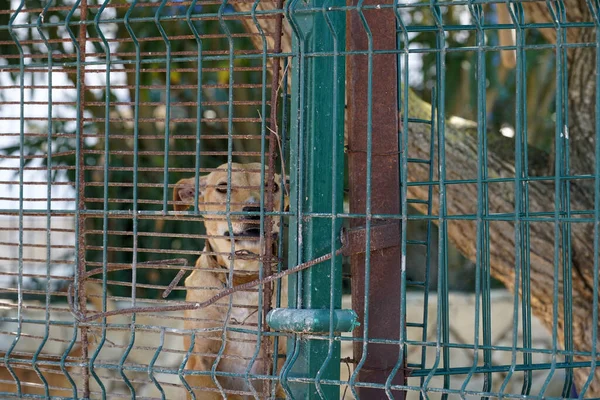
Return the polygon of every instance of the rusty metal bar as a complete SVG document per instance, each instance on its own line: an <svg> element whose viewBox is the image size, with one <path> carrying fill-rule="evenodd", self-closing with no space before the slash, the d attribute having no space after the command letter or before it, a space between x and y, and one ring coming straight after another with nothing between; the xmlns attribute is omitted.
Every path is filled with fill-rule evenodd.
<svg viewBox="0 0 600 400"><path fill-rule="evenodd" d="M352 303L359 316L361 327L354 331L354 337L362 339L400 339L400 320L401 256L399 221L370 218L371 213L400 214L399 153L388 150L398 146L397 61L393 54L373 54L373 50L396 49L396 22L393 9L388 8L363 10L362 6L381 4L371 0L360 1L352 0L349 5L359 6L357 12L347 13L347 47L348 51L367 50L368 55L352 55L347 58L348 89L348 149L350 213L366 214L366 218L354 218L351 222L352 229L366 227L364 239L376 240L380 225L390 226L386 241L395 236L396 242L366 254L353 254L351 258L352 282ZM354 360L358 360L355 382L385 383L401 355L398 345L374 344L363 345L364 340L354 342ZM387 399L384 389L360 387L355 389L361 399ZM392 384L403 384L405 380L404 370L400 368ZM396 398L404 398L404 392L392 391Z"/></svg>
<svg viewBox="0 0 600 400"><path fill-rule="evenodd" d="M79 166L77 179L78 181L78 190L77 197L78 199L77 210L85 210L85 171L83 167L85 166L85 144L84 140L85 110L85 97L86 93L85 72L87 29L86 25L82 24L79 26L78 39L79 56L78 59L78 107L77 112L78 128L77 132L78 138L78 151L76 155ZM78 235L77 258L78 294L79 311L84 318L87 314L87 299L85 282L86 278L86 249L85 234L86 218L85 214L79 214L77 224ZM89 339L88 336L88 328L85 326L80 326L82 359L83 397L88 399L90 395L90 384L89 386L90 374L88 364L89 359L88 348ZM88 10L87 0L82 0L80 6L80 20L84 22L87 18Z"/></svg>

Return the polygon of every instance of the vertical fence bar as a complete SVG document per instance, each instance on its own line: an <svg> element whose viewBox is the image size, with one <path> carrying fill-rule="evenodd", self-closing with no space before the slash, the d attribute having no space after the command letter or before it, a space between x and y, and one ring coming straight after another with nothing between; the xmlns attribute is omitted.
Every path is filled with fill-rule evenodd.
<svg viewBox="0 0 600 400"><path fill-rule="evenodd" d="M10 364L10 357L17 344L21 338L22 332L23 317L22 313L23 299L23 255L24 239L23 235L24 231L23 221L24 217L24 173L25 159L24 155L25 137L25 94L24 90L25 82L25 57L23 49L18 36L13 29L13 25L18 15L23 9L26 1L22 0L9 21L8 29L18 49L19 55L19 119L19 141L20 145L19 164L19 187L18 210L18 260L17 293L17 330L14 338L9 348L4 355L4 362L10 375L15 381L17 389L17 396L21 397L22 386L20 381Z"/></svg>
<svg viewBox="0 0 600 400"><path fill-rule="evenodd" d="M135 283L137 263L138 237L139 222L138 217L138 204L139 192L138 188L139 174L139 154L140 142L139 137L140 85L141 63L141 51L139 43L135 34L129 22L129 19L136 5L138 0L133 0L125 15L124 23L135 47L135 82L134 97L133 146L133 204L132 208L133 214L133 243L132 266L132 307L136 304ZM120 363L123 364L127 358L135 340L135 329L136 315L134 314L131 320L131 325L130 342L128 347L121 358ZM153 364L155 360L154 358L149 366L149 375L164 397L164 393L160 385L153 377ZM164 331L161 331L160 344L156 351L155 358L162 349L162 342L164 339ZM132 397L135 396L135 391L129 385ZM125 377L124 381L130 385L131 382ZM106 279L106 274L103 272L103 279ZM121 370L121 376L125 375ZM106 282L104 282L104 287L106 287Z"/></svg>
<svg viewBox="0 0 600 400"><path fill-rule="evenodd" d="M163 213L168 212L168 204L169 192L167 187L169 180L169 152L171 133L171 87L171 83L172 73L171 75L172 62L171 41L167 33L161 23L161 15L168 1L163 0L157 8L154 17L155 24L165 45L166 50L165 65L166 70L165 75L165 132L164 149L163 196Z"/></svg>
<svg viewBox="0 0 600 400"><path fill-rule="evenodd" d="M84 118L86 86L85 81L85 72L87 29L85 23L79 26L78 36L73 32L71 21L76 11L80 10L80 21L86 21L88 11L87 0L77 0L73 5L66 18L64 26L70 37L77 55L76 64L77 71L76 86L77 95L76 106L77 113L76 136L76 162L75 169L76 179L75 183L76 201L76 219L75 226L76 236L75 240L76 262L74 273L78 311L85 317L87 310L85 283L86 261L85 249L86 251L85 234L86 217L84 212L86 207L85 196L85 165ZM88 354L88 327L76 324L76 328L80 329L80 339L82 355L82 397L88 398L90 393L89 383ZM77 340L76 331L69 346L65 351L61 360L61 369L65 372L65 360Z"/></svg>
<svg viewBox="0 0 600 400"><path fill-rule="evenodd" d="M232 173L233 151L233 126L234 104L233 100L234 88L234 56L235 58L233 38L230 30L223 16L228 0L223 0L219 8L218 15L218 20L222 30L226 36L228 44L228 82L227 121L227 188L225 213L228 231L233 233L233 228L231 216ZM222 342L211 368L211 377L224 399L227 397L221 384L217 378L216 374L218 365L222 358L227 344L227 332L226 328L229 323L233 306L233 296L229 297L227 312L223 321L223 329L221 335ZM233 285L234 259L230 259L228 271L228 285ZM231 254L235 254L235 241L231 239L230 250Z"/></svg>
<svg viewBox="0 0 600 400"><path fill-rule="evenodd" d="M371 213L400 214L397 94L397 57L394 53L373 55L373 51L396 49L396 16L393 8L377 9L362 9L358 12L351 11L348 16L348 50L370 51L369 55L352 55L348 57L348 149L350 213L364 213L370 208ZM400 314L401 264L400 237L396 245L376 252L351 256L352 286L352 303L362 325L354 333L355 338L399 340L401 328ZM402 354L398 346L379 344L365 344L357 340L354 344L354 360L361 360L353 379L357 382L368 382L384 384L398 363L404 364L404 360L399 360ZM387 398L385 390L360 387L355 391L361 398L370 399ZM399 221L370 220L370 216L366 214L366 218L356 219L350 223L353 228L382 224L398 224ZM404 384L404 370L400 369L393 380L386 384ZM363 7L382 3L371 0L354 1L350 4ZM371 176L369 181L367 167L371 155ZM396 399L403 398L403 393L392 391ZM370 238L369 228L365 237ZM368 104L376 105L369 110ZM369 197L368 184L372 189Z"/></svg>
<svg viewBox="0 0 600 400"><path fill-rule="evenodd" d="M557 86L557 90L562 90L564 102L560 105L562 109L563 127L562 143L564 147L563 151L561 185L561 213L568 221L572 218L571 209L571 200L570 196L571 184L570 179L562 179L571 176L570 165L570 143L568 131L570 125L568 100L569 70L566 47L561 46L556 56L562 58L562 63L565 67L560 78L561 86ZM567 352L573 352L573 298L572 267L571 222L564 221L561 225L561 236L562 240L561 247L562 255L561 259L563 280L562 294L563 308L562 313L564 321L563 325L564 343L562 347ZM561 42L568 43L567 30L561 25L567 22L566 7L563 0L559 0L556 5L558 13L557 36L562 35ZM573 372L572 368L566 368L563 386L562 397L568 397L571 391L573 379ZM573 357L567 353L564 359L565 364L573 363Z"/></svg>
<svg viewBox="0 0 600 400"><path fill-rule="evenodd" d="M599 292L598 287L599 277L600 215L600 140L595 139L595 146L594 187L594 198L593 219L594 223L593 234L593 297L591 335L592 343L598 343L598 296ZM596 28L595 58L596 70L595 79L596 77L595 98L596 103L595 112L595 126L596 132L600 132L600 23L600 4L597 0L587 2L588 6L593 17ZM579 399L583 399L589 387L592 383L596 375L597 361L597 346L591 346L590 357L590 368L588 376L586 380L580 383Z"/></svg>
<svg viewBox="0 0 600 400"><path fill-rule="evenodd" d="M486 148L487 144L485 140L486 120L486 65L485 55L482 48L485 42L485 37L483 29L483 10L481 5L469 1L468 8L476 28L477 57L476 61L477 83L477 162L477 208L476 231L475 276L475 282L473 348L473 362L468 374L461 387L460 399L467 400L465 392L479 365L480 347L480 304L482 280L481 275L485 258L484 237L485 233L484 219L487 215L487 199L485 195L485 183L487 176L485 167L487 163L486 156Z"/></svg>
<svg viewBox="0 0 600 400"><path fill-rule="evenodd" d="M446 44L442 10L437 0L430 0L430 9L436 28L436 49L440 51L436 53L436 80L435 84L437 97L435 106L435 127L437 139L437 149L439 184L438 235L438 270L436 328L436 355L431 369L421 386L421 394L425 399L429 399L429 387L431 380L440 368L446 369L450 366L449 353L449 347L443 345L449 343L448 286L447 278L448 274L448 235L446 171L447 171L445 146L445 108L446 96L445 92L446 84ZM443 378L443 388L447 390L450 386L450 376L446 374ZM448 399L448 393L443 393L440 398L444 400Z"/></svg>
<svg viewBox="0 0 600 400"><path fill-rule="evenodd" d="M52 249L52 242L51 238L52 226L52 154L53 129L52 110L52 103L53 99L52 94L52 67L53 63L52 46L49 42L47 37L41 27L44 16L53 2L49 0L36 21L36 30L42 39L47 50L48 73L47 76L48 81L47 136L47 157L48 161L47 165L46 178L47 179L46 188L47 195L46 204L46 273L45 280L49 286L51 281ZM44 396L49 397L49 390L48 381L44 376L38 365L38 358L42 352L50 336L50 314L51 292L47 289L45 299L45 331L42 339L32 358L33 368L44 386Z"/></svg>
<svg viewBox="0 0 600 400"><path fill-rule="evenodd" d="M525 245L524 226L521 213L526 212L523 192L525 187L526 170L527 166L524 162L526 158L527 144L524 140L524 111L526 96L526 90L523 71L525 67L525 60L521 51L516 52L516 63L517 73L516 78L515 129L516 133L515 142L515 178L514 188L515 196L514 223L515 257L515 268L513 302L513 317L511 365L500 388L500 399L504 397L512 377L515 372L518 361L519 323L519 293L518 289L521 285L526 249ZM522 40L521 19L516 17L510 5L508 5L508 10L517 26L516 39L519 43L516 49L520 50L520 41Z"/></svg>
<svg viewBox="0 0 600 400"><path fill-rule="evenodd" d="M568 135L568 129L565 110L568 97L563 83L566 78L567 68L566 61L562 56L563 44L566 38L563 32L562 22L564 17L563 6L560 1L554 2L547 1L546 5L551 16L556 33L555 49L556 53L556 66L555 73L556 89L555 98L556 106L554 172L554 241L552 309L552 343L551 364L548 375L540 391L540 396L544 396L552 378L556 372L558 360L558 328L560 296L559 292L561 284L559 279L561 266L565 251L562 247L562 240L564 233L564 224L560 221L564 213L562 200L565 196L562 178L565 176L564 163L565 152L569 150L565 148L565 135Z"/></svg>
<svg viewBox="0 0 600 400"><path fill-rule="evenodd" d="M334 187L343 181L343 130L344 104L333 99L343 99L345 75L343 68L334 68L334 64L343 65L344 59L338 56L320 56L306 57L306 53L335 52L333 29L336 33L337 48L345 48L345 24L343 12L327 9L328 17L326 22L323 12L302 12L301 8L324 7L325 0L312 0L296 5L291 11L291 22L295 30L292 45L294 54L300 54L293 59L292 112L301 118L292 118L291 135L290 162L291 202L289 263L295 265L331 252L332 229L339 233L342 221L324 218L306 219L304 213L324 212L329 213L343 208L343 192L338 189L336 198L332 199ZM333 260L319 264L290 279L289 300L290 308L318 309L341 308L341 256ZM286 375L325 379L339 379L340 342L334 342L331 350L329 341L315 340L301 340L290 339L287 355L293 357ZM291 383L289 387L295 399L339 398L339 386L320 383L319 391L313 382L309 384ZM338 0L326 2L331 7L345 4Z"/></svg>
<svg viewBox="0 0 600 400"><path fill-rule="evenodd" d="M328 353L315 377L315 382L318 393L321 398L327 398L320 382L321 377L331 369L331 361L335 358L336 366L339 365L338 357L340 353L338 343L333 340L334 334L334 326L333 322L337 299L335 293L338 289L339 283L339 274L336 270L340 264L337 260L341 259L341 255L337 258L335 253L336 247L337 231L340 225L337 220L338 207L339 203L339 194L343 188L343 180L338 179L339 175L339 168L337 164L338 157L332 157L331 174L332 183L331 198L331 208L332 218L329 225L331 229L331 251L333 257L330 263L330 279L329 340ZM334 111L344 107L338 95L340 94L339 85L343 85L343 81L335 79L339 74L340 68L343 68L344 60L339 57L340 45L337 32L334 23L330 17L332 13L328 12L329 2L325 1L322 6L323 14L333 38L333 48L334 52L333 63L333 73L332 108ZM338 125L343 124L343 117L341 118L333 118L332 123L331 137L332 143L331 151L333 155L338 154L338 149L341 144L338 139ZM345 32L341 30L340 35L345 39Z"/></svg>
<svg viewBox="0 0 600 400"><path fill-rule="evenodd" d="M532 331L531 324L530 255L531 251L530 236L530 226L529 219L530 215L529 196L529 173L527 113L520 113L520 118L515 121L516 132L520 132L522 152L523 185L521 199L522 204L521 208L523 214L527 219L521 221L519 228L522 232L521 252L523 260L521 271L521 290L522 346L527 349L532 347ZM527 62L525 50L525 32L523 28L525 22L522 4L511 5L507 2L506 6L512 21L515 26L516 51L515 55L516 71L518 75L517 82L527 82ZM531 370L526 369L523 374L523 381L521 394L528 396L531 390L533 375ZM527 110L527 89L519 90L516 104L517 110ZM528 367L533 361L532 354L528 352L522 352L523 364Z"/></svg>
<svg viewBox="0 0 600 400"><path fill-rule="evenodd" d="M283 70L281 82L281 110L280 114L281 122L281 131L280 135L281 145L281 156L284 160L287 153L287 143L288 137L287 132L288 120L287 116L288 96L288 58L283 58ZM279 359L278 361L279 353L278 349L279 345L279 340L286 340L276 335L273 340L273 350L272 354L273 360L272 371L278 371ZM276 292L275 301L275 307L277 308L281 306L283 287L284 283L280 281L275 287ZM284 254L284 240L279 240L277 245L278 247L276 254ZM285 187L287 183L286 175L282 172L281 177L280 187ZM281 190L280 195L281 204L283 210L284 200L287 191ZM277 264L277 273L281 271L284 263L280 260ZM279 218L279 226L283 228L284 224L283 214ZM272 385L272 398L275 392L277 385ZM272 101L278 101L277 96L271 97ZM282 8L284 3L278 4L278 8ZM277 129L276 125L272 128Z"/></svg>
<svg viewBox="0 0 600 400"><path fill-rule="evenodd" d="M104 181L103 185L104 193L103 201L102 244L102 267L103 271L102 276L103 293L102 304L102 311L106 311L107 303L107 272L108 250L108 231L109 221L108 217L109 201L109 189L108 184L110 180L110 115L111 53L110 46L100 25L102 14L109 2L105 0L100 7L94 19L94 25L97 33L103 43L103 47L105 52L105 81L104 138L104 167L103 173ZM101 392L100 396L103 400L106 399L106 389L101 378L95 371L95 362L103 348L106 341L107 333L106 325L107 321L106 317L102 319L102 328L99 342L90 358L90 373L98 385ZM126 378L121 369L121 375Z"/></svg>

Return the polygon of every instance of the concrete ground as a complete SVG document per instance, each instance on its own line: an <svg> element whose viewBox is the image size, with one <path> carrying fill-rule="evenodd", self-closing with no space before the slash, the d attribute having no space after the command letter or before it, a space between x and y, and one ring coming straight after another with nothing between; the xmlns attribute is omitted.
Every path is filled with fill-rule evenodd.
<svg viewBox="0 0 600 400"><path fill-rule="evenodd" d="M464 367L471 368L474 364L483 366L483 351L475 352L472 348L475 330L475 298L472 294L453 293L449 294L450 342L454 345L469 345L469 349L451 348L450 353L450 368ZM495 366L503 365L510 366L512 361L514 296L506 290L494 290L491 294L491 331L492 345L505 347L492 352L492 361ZM407 346L408 354L408 363L420 363L423 351L425 351L426 367L431 369L436 361L437 307L437 299L434 293L429 295L427 327L427 340L432 345L424 346L415 344ZM557 370L552 374L546 369L532 372L531 395L538 395L547 380L548 383L543 397L560 397L565 377L563 370ZM521 394L524 378L524 372L514 372L507 381L507 372L492 373L492 385L490 391L499 393L505 381L504 394ZM407 322L419 322L423 320L424 301L422 293L408 293L407 298ZM532 348L540 350L552 348L552 339L548 332L534 316L532 322ZM469 391L483 391L484 375L475 373L465 387L465 398L481 398L480 396L468 395ZM443 388L443 377L435 376L429 382L428 387L434 390L428 393L429 399L440 399L442 394L434 392L436 388ZM419 398L420 378L409 378L408 384L416 387L410 391L407 398L411 400ZM450 388L460 390L464 383L467 375L451 375ZM408 341L422 341L422 329L408 328ZM548 363L552 361L551 354L537 354L532 357L532 363ZM352 357L352 347L350 341L342 344L342 358ZM522 347L522 326L520 320L517 331L517 348ZM341 380L348 380L348 366L342 364L341 373ZM517 352L514 362L518 365L523 363L523 352ZM344 308L350 307L350 295L343 298ZM449 399L459 399L460 393L449 395ZM351 391L347 389L345 399L353 398ZM482 345L481 317L479 323L480 328L479 341ZM444 366L440 355L439 368ZM477 354L478 360L474 362ZM559 356L556 361L561 361Z"/></svg>
<svg viewBox="0 0 600 400"><path fill-rule="evenodd" d="M475 365L483 366L483 351L476 352L472 349L475 335L475 298L472 294L450 293L448 305L450 320L450 343L454 346L450 350L449 367L454 368L464 367L466 372ZM523 352L517 351L513 360L513 341L518 348L523 347L522 325L520 320L514 338L513 295L504 290L494 290L491 294L491 344L500 348L492 351L492 363L497 366L520 365L523 361ZM426 368L431 368L436 360L436 336L438 325L437 316L438 304L435 293L430 293L428 305L424 304L423 294L414 292L407 295L407 322L422 323L425 306L428 311L426 345L409 342L422 340L423 330L419 328L408 328L408 363L420 363L424 351ZM14 287L16 266L14 259L18 257L18 246L14 246L18 233L18 219L0 217L0 250L5 258L13 259L0 267L0 287ZM47 240L46 232L42 229L26 231L22 242L26 243L23 256L27 261L23 267L25 273L46 274ZM558 370L552 373L548 370L532 371L531 395L541 394L546 397L559 397L564 383L564 371ZM68 218L52 218L52 227L64 230L51 233L51 244L61 246L52 250L52 258L59 258L71 250L74 243L74 235L71 230L73 222ZM503 387L505 394L521 394L524 378L524 372L515 372L509 377L505 371L492 374L491 392L501 392ZM532 318L531 347L538 350L552 349L552 338L537 319ZM482 391L485 376L475 373L465 386L465 398L476 398L475 394L468 397L468 392ZM435 390L443 387L443 377L436 376L429 381L428 386L432 391L427 392L430 399L440 399L440 393ZM46 218L24 218L24 227L29 228L45 228ZM466 375L451 375L450 387L459 391L464 384ZM409 393L408 399L418 399L421 378L410 378L408 383L416 388ZM56 265L51 275L68 276L72 268L72 264ZM533 353L532 363L551 363L551 354ZM352 357L351 341L343 341L341 358ZM342 380L347 381L353 368L343 362L340 366ZM482 344L483 332L481 328L483 320L479 317L479 343ZM12 343L13 336L7 331L0 336ZM351 308L350 297L344 296L344 308ZM353 398L351 391L346 389L345 399ZM24 286L28 288L30 277L22 279ZM459 394L451 394L449 398L460 398ZM180 381L174 376L174 383L177 387ZM539 392L547 382L545 393ZM444 365L440 358L439 367ZM556 362L563 361L557 356Z"/></svg>

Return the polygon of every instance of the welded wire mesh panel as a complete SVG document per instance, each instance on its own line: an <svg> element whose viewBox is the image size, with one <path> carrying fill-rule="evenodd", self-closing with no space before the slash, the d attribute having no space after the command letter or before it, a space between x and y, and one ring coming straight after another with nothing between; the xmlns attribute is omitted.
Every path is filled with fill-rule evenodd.
<svg viewBox="0 0 600 400"><path fill-rule="evenodd" d="M0 274L0 398L9 398L352 398L600 398L597 356L600 187L598 125L599 4L577 0L512 2L474 1L397 2L312 0L264 1L11 1L0 7L0 242L2 248Z"/></svg>
<svg viewBox="0 0 600 400"><path fill-rule="evenodd" d="M287 203L285 156L288 147L285 129L278 128L282 113L272 99L283 99L285 115L287 60L281 56L282 14L276 3L166 2L118 2L61 1L55 2L11 2L1 9L2 101L3 240L5 265L2 269L3 289L1 397L50 396L105 398L176 398L195 390L198 398L232 395L266 396L277 387L272 383L279 351L264 322L266 312L283 298L279 282L225 298L199 315L186 314L181 306L280 269L284 227L280 216ZM195 268L203 271L187 279L187 291L181 278ZM130 309L144 307L144 312L135 315Z"/></svg>
<svg viewBox="0 0 600 400"><path fill-rule="evenodd" d="M594 186L598 175L596 149L596 99L595 73L597 4L561 2L476 3L405 4L398 11L402 91L400 128L404 147L404 203L412 205L437 223L437 282L435 293L430 292L428 311L411 326L410 314L407 310L407 349L415 349L414 369L408 382L422 397L463 398L489 397L550 398L596 397L597 265L594 220L596 213ZM461 288L471 293L468 303L452 292L452 274L459 274L451 257L452 244L472 261L472 283ZM589 124L579 122L582 91L589 91ZM424 78L411 79L415 61L429 68ZM512 294L504 298L492 288L497 278ZM407 215L406 227L424 217L404 208ZM435 48L435 53L421 44L426 41ZM422 101L419 97L430 98L432 107ZM403 237L407 247L413 238ZM466 308L471 317L461 317ZM406 308L412 307L407 293Z"/></svg>

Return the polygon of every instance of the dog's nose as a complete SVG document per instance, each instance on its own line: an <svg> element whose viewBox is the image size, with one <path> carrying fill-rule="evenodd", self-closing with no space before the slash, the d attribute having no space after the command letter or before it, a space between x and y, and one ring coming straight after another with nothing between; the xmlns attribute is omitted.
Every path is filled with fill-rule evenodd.
<svg viewBox="0 0 600 400"><path fill-rule="evenodd" d="M253 215L245 215L245 218L248 219L252 220L256 220L260 219L260 215L258 215L262 209L258 206L246 206L241 210L244 212L253 213Z"/></svg>

